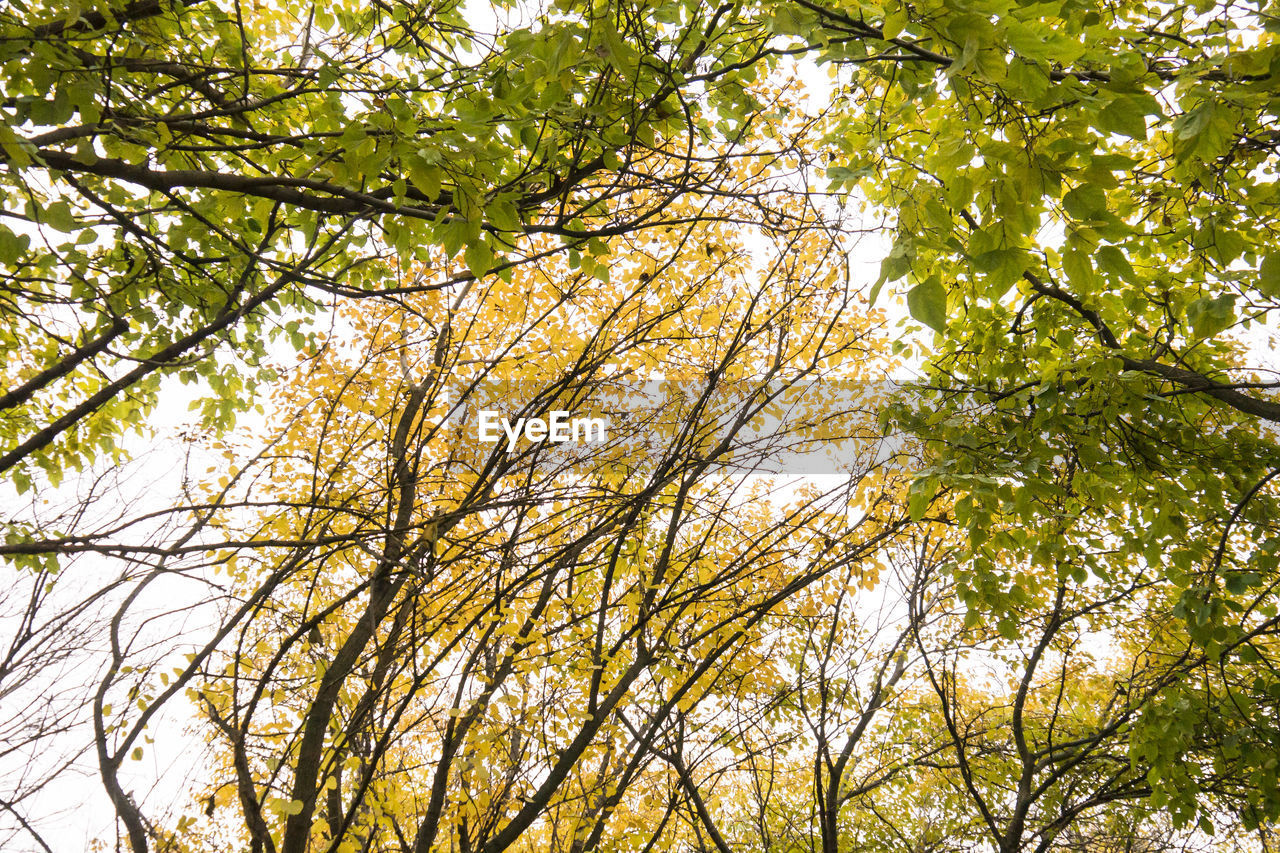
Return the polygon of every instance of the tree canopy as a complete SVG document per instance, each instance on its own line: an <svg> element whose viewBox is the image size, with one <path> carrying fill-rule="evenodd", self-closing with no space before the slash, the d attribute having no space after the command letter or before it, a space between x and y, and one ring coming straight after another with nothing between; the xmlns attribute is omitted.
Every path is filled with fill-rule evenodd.
<svg viewBox="0 0 1280 853"><path fill-rule="evenodd" d="M14 582L3 603L1 821L14 844L47 851L64 845L53 797L89 767L115 820L96 843L147 851L809 850L1273 850L1280 811L1280 550L1273 325L1280 305L1277 169L1279 58L1276 4L972 0L471 3L152 0L103 5L15 0L0 11L0 336L4 554ZM527 418L572 411L610 425L598 442L477 441L480 410ZM181 436L158 427L167 401L191 397L196 415ZM827 459L828 477L787 479L800 459Z"/></svg>

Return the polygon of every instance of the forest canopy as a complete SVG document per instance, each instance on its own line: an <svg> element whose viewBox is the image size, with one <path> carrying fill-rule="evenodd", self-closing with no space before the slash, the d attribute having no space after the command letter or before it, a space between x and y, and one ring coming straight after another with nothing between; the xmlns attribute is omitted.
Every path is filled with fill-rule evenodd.
<svg viewBox="0 0 1280 853"><path fill-rule="evenodd" d="M6 849L288 853L378 851L1072 851L1276 850L1280 816L1280 445L1274 335L1279 307L1280 8L1275 3L981 0L726 2L151 0L117 3L12 0L0 10L0 488L6 591L0 599L0 836ZM476 417L497 409L513 422L572 412L606 425L592 441L476 441Z"/></svg>

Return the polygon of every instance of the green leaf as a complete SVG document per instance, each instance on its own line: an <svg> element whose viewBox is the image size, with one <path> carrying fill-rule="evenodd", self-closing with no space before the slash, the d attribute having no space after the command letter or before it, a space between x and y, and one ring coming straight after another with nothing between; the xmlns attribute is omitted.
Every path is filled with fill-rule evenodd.
<svg viewBox="0 0 1280 853"><path fill-rule="evenodd" d="M883 39L893 39L900 35L905 28L908 20L906 5L898 5L886 14L882 28Z"/></svg>
<svg viewBox="0 0 1280 853"><path fill-rule="evenodd" d="M913 288L907 293L907 306L912 317L938 332L945 331L947 323L947 294L937 275L933 275Z"/></svg>
<svg viewBox="0 0 1280 853"><path fill-rule="evenodd" d="M1224 330L1234 323L1236 294L1225 293L1215 297L1203 297L1193 301L1187 308L1187 318L1196 334L1203 337L1210 337Z"/></svg>
<svg viewBox="0 0 1280 853"><path fill-rule="evenodd" d="M470 225L465 220L455 216L438 228L437 237L447 255L453 256L467 243L467 237L470 232Z"/></svg>
<svg viewBox="0 0 1280 853"><path fill-rule="evenodd" d="M835 188L841 186L851 188L860 180L867 175L866 168L858 168L840 165L828 165L825 170L825 174Z"/></svg>
<svg viewBox="0 0 1280 853"><path fill-rule="evenodd" d="M868 305L873 307L885 283L885 279L881 277L871 287L868 297Z"/></svg>
<svg viewBox="0 0 1280 853"><path fill-rule="evenodd" d="M910 272L911 266L912 240L905 235L900 235L887 256L882 260L880 276L876 284L881 284L887 281L896 281Z"/></svg>
<svg viewBox="0 0 1280 853"><path fill-rule="evenodd" d="M78 225L70 210L69 204L65 201L58 201L47 206L43 212L43 222L53 228L64 233L70 233L78 229Z"/></svg>
<svg viewBox="0 0 1280 853"><path fill-rule="evenodd" d="M877 285L890 281L895 281L906 275L910 270L910 259L900 256L891 255L882 260L880 277L877 281Z"/></svg>
<svg viewBox="0 0 1280 853"><path fill-rule="evenodd" d="M476 240L468 244L464 252L464 259L471 273L477 278L482 278L494 265L494 252L484 240Z"/></svg>
<svg viewBox="0 0 1280 853"><path fill-rule="evenodd" d="M1099 249L1095 255L1095 260L1099 270L1109 273L1131 282L1136 281L1137 277L1135 271L1122 251L1117 247L1108 245Z"/></svg>
<svg viewBox="0 0 1280 853"><path fill-rule="evenodd" d="M924 517L938 491L939 483L937 477L926 477L914 480L908 490L908 511L910 518L914 521L919 521Z"/></svg>
<svg viewBox="0 0 1280 853"><path fill-rule="evenodd" d="M1064 208L1069 215L1078 220L1086 221L1095 218L1098 214L1107 212L1107 202L1105 192L1094 183L1087 183L1079 186L1067 193L1062 202Z"/></svg>
<svg viewBox="0 0 1280 853"><path fill-rule="evenodd" d="M1091 290L1095 278L1092 263L1087 254L1077 249L1070 249L1062 257L1062 267L1069 281L1078 288L1082 290Z"/></svg>
<svg viewBox="0 0 1280 853"><path fill-rule="evenodd" d="M0 225L0 264L9 264L16 263L29 246L30 239L28 235L19 235L15 234L5 226Z"/></svg>
<svg viewBox="0 0 1280 853"><path fill-rule="evenodd" d="M409 160L407 169L410 182L425 196L429 199L434 199L439 195L441 188L441 170L428 164L420 158L416 157Z"/></svg>
<svg viewBox="0 0 1280 853"><path fill-rule="evenodd" d="M27 149L28 147L16 133L6 124L0 124L0 149L9 163L18 168L24 168L30 165L32 161Z"/></svg>
<svg viewBox="0 0 1280 853"><path fill-rule="evenodd" d="M1143 111L1135 102L1128 98L1118 98L1102 109L1098 116L1097 126L1102 130L1127 136L1134 139L1145 140L1147 135L1147 127Z"/></svg>
<svg viewBox="0 0 1280 853"><path fill-rule="evenodd" d="M1280 296L1280 252L1271 252L1264 257L1259 267L1258 289L1266 296L1273 299Z"/></svg>

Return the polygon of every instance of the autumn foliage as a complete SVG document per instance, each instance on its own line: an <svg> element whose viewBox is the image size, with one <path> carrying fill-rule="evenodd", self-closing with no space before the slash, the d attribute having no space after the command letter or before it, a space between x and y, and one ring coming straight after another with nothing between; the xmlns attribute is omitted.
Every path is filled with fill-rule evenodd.
<svg viewBox="0 0 1280 853"><path fill-rule="evenodd" d="M17 0L0 12L0 376L1 551L12 580L0 606L0 828L7 848L284 853L571 851L1273 850L1280 807L1276 389L1271 332L1279 297L1275 10L1262 3L755 2L333 3L144 0L95 7ZM531 420L565 412L607 425L591 441L481 440L481 413ZM177 428L170 403L191 404Z"/></svg>

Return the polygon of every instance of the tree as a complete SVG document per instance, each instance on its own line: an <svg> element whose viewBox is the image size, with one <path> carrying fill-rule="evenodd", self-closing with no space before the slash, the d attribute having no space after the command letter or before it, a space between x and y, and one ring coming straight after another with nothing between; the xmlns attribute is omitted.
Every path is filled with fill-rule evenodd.
<svg viewBox="0 0 1280 853"><path fill-rule="evenodd" d="M7 846L30 843L47 852L51 848L41 834L41 827L52 815L66 819L67 809L57 807L57 784L82 764L89 745L72 734L85 725L92 688L84 676L100 665L105 613L118 590L113 579L91 583L55 583L52 571L38 563L12 578L0 609L0 696L5 700L0 722L0 809L4 813L2 842Z"/></svg>
<svg viewBox="0 0 1280 853"><path fill-rule="evenodd" d="M919 490L947 489L971 544L956 573L965 603L1015 634L1019 613L1034 606L1052 621L1047 595L1063 583L1090 592L1129 577L1155 586L1138 601L1159 613L1147 626L1173 664L1189 670L1143 717L1146 743L1132 758L1182 768L1155 781L1155 802L1174 802L1179 821L1189 820L1200 799L1198 761L1241 770L1273 736L1274 558L1271 552L1276 409L1266 363L1251 368L1245 331L1264 330L1274 310L1274 107L1269 96L1273 25L1266 9L1248 13L1210 4L1153 9L1143 4L1064 7L1047 19L1038 8L911 6L887 11L880 28L826 6L808 5L810 20L852 37L831 58L859 64L846 83L852 100L882 105L840 117L831 138L840 151L837 178L895 212L898 237L882 268L882 281L907 278L911 313L934 331L927 382L939 391L933 410L903 421L938 450ZM1248 827L1276 819L1280 802L1264 758L1250 772L1241 809ZM1186 625L1194 644L1186 648L1164 622ZM884 38L894 45L892 57L877 57Z"/></svg>
<svg viewBox="0 0 1280 853"><path fill-rule="evenodd" d="M525 235L554 235L562 245L538 243L540 253L566 247L599 256L603 237L663 224L672 199L720 193L723 168L702 168L697 125L709 128L714 112L693 118L690 102L738 103L741 87L717 91L724 76L769 54L736 24L694 2L651 9L629 3L550 7L528 27L502 24L508 10L497 3L493 33L471 27L458 3L427 5L399 0L372 8L141 2L86 12L57 3L14 4L1 13L6 106L0 146L7 224L0 232L6 291L3 348L11 363L0 468L25 490L38 470L55 483L100 453L116 454L123 430L144 425L165 375L206 386L206 423L224 430L265 377L263 357L277 337L304 346L310 318L327 300L430 291L531 260ZM466 260L445 279L387 281L379 257L409 266L438 249ZM719 163L753 153L782 156L787 140L767 152L735 149L735 134L720 134ZM752 194L764 211L771 209L767 187ZM759 117L738 109L738 123Z"/></svg>
<svg viewBox="0 0 1280 853"><path fill-rule="evenodd" d="M160 819L132 797L122 764L187 688L211 727L224 774L205 791L224 837L256 847L630 847L842 847L883 833L922 846L989 842L1002 851L1103 844L1118 831L1155 845L1202 842L1219 828L1256 830L1264 846L1280 811L1273 747L1277 730L1274 385L1252 340L1276 308L1273 11L1267 6L969 2L801 3L557 3L545 9L498 7L486 34L455 5L347 7L131 4L115 12L16 7L3 15L5 213L26 222L0 233L6 279L4 468L18 489L43 493L79 467L119 456L123 431L142 424L167 375L205 385L205 427L225 442L236 411L288 376L272 414L289 423L162 512L99 522L81 501L60 519L14 514L0 552L45 573L92 554L125 561L125 594L95 702L99 766L132 847L217 844L191 817ZM897 280L920 335L891 345L921 363L925 381L879 421L905 433L865 460L860 488L781 512L715 467L864 430L851 405L796 414L791 394L882 354L840 271L856 208L886 217L894 238L869 299ZM511 457L449 437L442 417L505 393L528 416L677 375L692 391L638 418L628 445L577 458L531 451ZM206 587L207 630L185 663L166 660L137 609L177 577ZM843 603L890 558L908 566L896 590L911 607L885 641ZM830 65L835 98L815 111L777 74L787 54ZM791 431L750 439L750 413L783 414ZM302 354L302 368L276 364L275 338Z"/></svg>
<svg viewBox="0 0 1280 853"><path fill-rule="evenodd" d="M790 445L812 444L837 427L879 439L874 418L851 421L858 399L824 400L799 417L805 386L872 366L879 357L821 222L760 234L749 251L738 202L729 198L686 225L637 238L605 282L561 258L446 290L403 296L397 305L364 304L338 313L352 331L303 358L280 382L273 425L247 459L219 472L171 512L173 528L113 622L113 657L96 694L97 746L103 779L133 849L244 843L254 850L296 851L387 846L416 849L594 848L619 845L643 830L671 842L717 828L690 774L700 774L707 718L720 724L721 706L758 693L765 708L791 693L771 656L796 606L813 612L851 576L874 582L873 556L906 520L890 496L901 488L873 451L840 490L782 499L743 484L743 474ZM196 809L165 820L130 790L122 769L154 725L184 696L198 707L218 763L196 799L216 820L205 825ZM553 446L490 444L476 440L476 410L497 404L511 416L616 409L609 441L583 454L558 454ZM181 611L206 627L160 649L125 631L147 585L177 580L216 591ZM138 560L139 549L109 533L40 546ZM629 800L634 790L669 802L675 818L653 829ZM786 402L792 417L774 434L744 434L754 413ZM650 404L635 396L657 374L669 383ZM660 274L677 298L655 301L649 281ZM852 501L874 512L850 519Z"/></svg>

